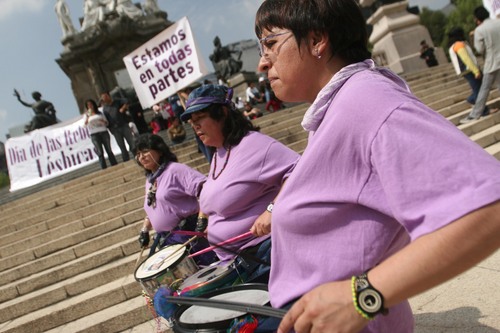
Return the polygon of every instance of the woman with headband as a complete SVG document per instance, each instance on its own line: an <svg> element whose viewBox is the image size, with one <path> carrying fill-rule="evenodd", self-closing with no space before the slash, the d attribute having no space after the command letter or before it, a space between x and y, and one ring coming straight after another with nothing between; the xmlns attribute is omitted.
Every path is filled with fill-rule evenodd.
<svg viewBox="0 0 500 333"><path fill-rule="evenodd" d="M299 158L298 154L276 140L258 132L254 125L237 110L232 102L232 89L218 85L203 85L189 94L186 111L181 115L182 121L189 121L195 132L205 145L215 149L207 179L200 196L200 208L208 217L208 240L212 245L248 232L258 217L262 215L270 217L272 205L284 181L294 167ZM262 237L252 236L214 250L221 261L234 259L236 255L247 264L253 276L248 277L250 282L255 276L261 281L266 281L269 268L270 236L266 235ZM205 225L198 228L204 229Z"/></svg>

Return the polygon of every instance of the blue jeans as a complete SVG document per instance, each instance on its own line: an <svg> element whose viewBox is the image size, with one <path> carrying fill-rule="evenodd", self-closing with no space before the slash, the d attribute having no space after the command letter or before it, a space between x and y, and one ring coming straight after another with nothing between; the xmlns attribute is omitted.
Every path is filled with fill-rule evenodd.
<svg viewBox="0 0 500 333"><path fill-rule="evenodd" d="M482 80L480 79L475 78L474 74L471 71L463 76L466 81L467 81L471 88L472 94L467 98L467 102L473 105L475 104L478 95L481 87Z"/></svg>
<svg viewBox="0 0 500 333"><path fill-rule="evenodd" d="M481 87L478 94L475 105L469 115L470 118L478 119L483 115L490 90L495 83L500 90L500 69L495 71L490 73L484 73L483 76Z"/></svg>

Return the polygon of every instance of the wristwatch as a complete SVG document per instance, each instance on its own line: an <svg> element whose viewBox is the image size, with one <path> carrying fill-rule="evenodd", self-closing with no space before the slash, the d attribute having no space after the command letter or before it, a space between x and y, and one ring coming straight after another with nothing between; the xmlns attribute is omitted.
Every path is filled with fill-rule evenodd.
<svg viewBox="0 0 500 333"><path fill-rule="evenodd" d="M269 203L269 204L266 209L269 213L273 213L272 212L274 206L274 202L273 202Z"/></svg>
<svg viewBox="0 0 500 333"><path fill-rule="evenodd" d="M384 299L381 293L371 285L366 274L355 277L354 287L355 289L356 302L361 311L363 311L368 317L373 318L378 314L382 314L386 315L388 311L384 306Z"/></svg>

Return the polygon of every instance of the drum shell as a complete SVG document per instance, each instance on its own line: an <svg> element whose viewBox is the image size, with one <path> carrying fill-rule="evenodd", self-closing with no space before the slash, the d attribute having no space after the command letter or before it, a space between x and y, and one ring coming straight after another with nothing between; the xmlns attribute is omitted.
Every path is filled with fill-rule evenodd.
<svg viewBox="0 0 500 333"><path fill-rule="evenodd" d="M179 259L167 267L150 276L144 277L138 277L138 271L143 268L146 263L151 257L143 261L136 269L134 275L135 279L140 283L144 291L152 298L153 298L157 290L162 286L169 288L172 283L180 279L185 279L198 271L199 269L193 259L189 257L189 253L187 249L183 249L184 252ZM158 253L169 248L169 245L158 252Z"/></svg>
<svg viewBox="0 0 500 333"><path fill-rule="evenodd" d="M235 318L240 318L246 315L246 314L239 317L232 318L227 320L223 320L215 322L211 322L204 324L187 324L180 321L182 314L192 306L186 305L181 305L176 311L174 315L174 320L173 331L177 333L222 333L226 332ZM263 290L267 291L267 285L256 283L250 283L246 284L242 284L219 289L200 296L198 297L208 298L230 292L241 290ZM235 301L244 302L240 300Z"/></svg>

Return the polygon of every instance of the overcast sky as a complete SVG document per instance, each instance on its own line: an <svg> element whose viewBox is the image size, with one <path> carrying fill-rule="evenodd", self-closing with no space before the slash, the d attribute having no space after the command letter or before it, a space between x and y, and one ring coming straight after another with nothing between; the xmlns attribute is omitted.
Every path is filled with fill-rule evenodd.
<svg viewBox="0 0 500 333"><path fill-rule="evenodd" d="M13 88L18 89L23 100L32 103L31 91L40 91L43 98L53 103L57 111L58 119L67 120L78 116L78 108L71 90L70 81L55 61L62 51L62 45L60 41L62 34L54 9L56 0L0 0L0 44L2 48L0 66L0 141L4 142L9 128L29 122L33 114L32 110L21 105L13 95ZM168 13L168 19L173 22L187 15L208 67L212 69L208 56L213 50L213 38L218 34L223 45L242 40L255 38L253 31L254 15L261 1L257 0L158 0L159 7ZM83 16L83 0L66 0L75 26L79 29L79 18ZM432 9L440 9L450 2L447 0L410 0L410 5L426 6ZM136 0L133 2L143 2L143 0Z"/></svg>

